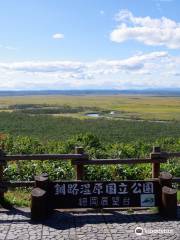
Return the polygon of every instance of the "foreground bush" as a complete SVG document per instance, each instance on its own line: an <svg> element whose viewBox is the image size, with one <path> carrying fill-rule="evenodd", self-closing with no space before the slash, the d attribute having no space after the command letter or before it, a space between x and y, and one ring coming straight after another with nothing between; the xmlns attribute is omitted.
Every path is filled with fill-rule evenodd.
<svg viewBox="0 0 180 240"><path fill-rule="evenodd" d="M155 142L147 143L139 141L132 143L116 143L106 144L101 142L97 136L90 134L81 134L62 142L60 141L49 141L43 142L35 138L24 136L12 137L14 136L1 134L0 137L0 146L6 153L13 154L53 153L73 153L75 146L83 146L85 150L90 156L90 158L129 158L148 157L153 145L157 145L162 147L162 150L171 151L180 151L180 139L168 138L160 138ZM74 169L70 161L37 161L21 161L8 163L4 171L7 179L12 180L33 180L33 176L47 171L51 179L73 179L75 175ZM151 177L151 168L150 164L139 164L134 165L119 165L97 166L85 166L85 179L90 180L108 180L115 179L113 180L128 179L145 179ZM162 169L163 170L171 172L175 176L180 177L180 164L179 159L175 159L161 165Z"/></svg>

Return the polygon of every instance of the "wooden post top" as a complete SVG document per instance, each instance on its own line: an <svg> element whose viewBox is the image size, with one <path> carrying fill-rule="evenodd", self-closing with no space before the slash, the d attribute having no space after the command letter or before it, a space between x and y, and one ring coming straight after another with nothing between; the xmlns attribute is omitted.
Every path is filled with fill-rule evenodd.
<svg viewBox="0 0 180 240"><path fill-rule="evenodd" d="M40 197L44 195L45 195L46 191L40 188L34 188L32 191L32 195L37 196L35 197Z"/></svg>
<svg viewBox="0 0 180 240"><path fill-rule="evenodd" d="M168 172L161 172L159 176L159 182L162 187L165 186L166 186L171 188L172 186L172 175Z"/></svg>
<svg viewBox="0 0 180 240"><path fill-rule="evenodd" d="M45 177L43 178L48 178L49 177L48 173L43 173L39 176Z"/></svg>
<svg viewBox="0 0 180 240"><path fill-rule="evenodd" d="M49 180L48 179L48 177L46 177L39 175L40 176L36 176L34 177L35 181L40 181L41 182Z"/></svg>
<svg viewBox="0 0 180 240"><path fill-rule="evenodd" d="M75 147L75 153L78 154L83 154L84 152L84 148L82 147Z"/></svg>
<svg viewBox="0 0 180 240"><path fill-rule="evenodd" d="M153 159L167 159L167 153L166 152L162 152L160 147L156 146L153 146L153 150L150 154L150 158Z"/></svg>
<svg viewBox="0 0 180 240"><path fill-rule="evenodd" d="M161 172L159 178L165 180L171 180L172 179L172 175L168 172Z"/></svg>
<svg viewBox="0 0 180 240"><path fill-rule="evenodd" d="M153 146L153 153L160 153L161 152L161 148L158 146Z"/></svg>

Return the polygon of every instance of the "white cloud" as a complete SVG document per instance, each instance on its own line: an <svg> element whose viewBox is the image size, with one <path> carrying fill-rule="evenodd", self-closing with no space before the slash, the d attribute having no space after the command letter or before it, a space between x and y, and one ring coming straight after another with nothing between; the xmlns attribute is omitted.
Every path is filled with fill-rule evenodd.
<svg viewBox="0 0 180 240"><path fill-rule="evenodd" d="M105 13L105 11L104 10L100 10L100 15L104 15Z"/></svg>
<svg viewBox="0 0 180 240"><path fill-rule="evenodd" d="M9 50L17 50L17 48L9 45L4 45L0 44L0 48L6 49Z"/></svg>
<svg viewBox="0 0 180 240"><path fill-rule="evenodd" d="M74 61L33 61L4 63L0 61L0 88L5 90L10 89L66 89L71 88L75 89L90 88L126 88L167 87L173 85L173 87L178 86L180 87L179 76L179 71L180 57L171 56L166 52L160 51L162 52L153 52L144 54L140 53L128 58L109 60L105 59L88 62Z"/></svg>
<svg viewBox="0 0 180 240"><path fill-rule="evenodd" d="M7 71L12 71L28 73L46 73L44 74L53 73L62 73L85 74L89 72L92 73L97 73L99 72L107 74L108 73L113 73L121 71L136 71L144 68L147 62L149 63L158 60L168 57L167 52L153 52L146 54L140 54L126 59L114 60L100 60L92 62L69 61L39 61L33 62L35 61L24 62L4 63L0 63L0 69L3 69Z"/></svg>
<svg viewBox="0 0 180 240"><path fill-rule="evenodd" d="M56 33L51 37L54 39L63 39L64 38L64 34L60 33Z"/></svg>
<svg viewBox="0 0 180 240"><path fill-rule="evenodd" d="M152 18L148 16L144 17L135 17L130 11L126 10L122 10L117 14L115 16L115 20L120 24L110 33L110 38L112 41L120 43L132 39L143 43L147 45L156 46L165 46L172 49L180 48L180 23L165 17L158 19Z"/></svg>
<svg viewBox="0 0 180 240"><path fill-rule="evenodd" d="M28 73L44 73L63 72L69 72L74 71L78 72L79 70L83 68L83 64L80 62L74 61L49 61L51 62L43 61L31 61L27 62L22 62L6 63L0 63L0 68L6 69L6 70L23 72Z"/></svg>

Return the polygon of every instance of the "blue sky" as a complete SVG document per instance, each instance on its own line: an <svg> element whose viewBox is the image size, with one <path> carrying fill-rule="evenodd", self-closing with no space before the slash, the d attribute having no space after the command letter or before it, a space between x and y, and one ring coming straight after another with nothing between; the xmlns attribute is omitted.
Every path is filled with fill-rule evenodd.
<svg viewBox="0 0 180 240"><path fill-rule="evenodd" d="M76 0L33 0L29 1L19 0L0 0L0 90L19 90L23 89L27 90L52 89L98 89L131 89L154 88L175 88L180 87L180 15L177 13L180 8L180 1L176 0Z"/></svg>

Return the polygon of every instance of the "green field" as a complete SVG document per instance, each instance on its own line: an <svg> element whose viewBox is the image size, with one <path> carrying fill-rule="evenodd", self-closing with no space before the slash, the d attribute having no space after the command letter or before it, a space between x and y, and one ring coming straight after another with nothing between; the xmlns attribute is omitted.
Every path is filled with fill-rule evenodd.
<svg viewBox="0 0 180 240"><path fill-rule="evenodd" d="M178 138L180 135L180 98L176 97L156 97L119 95L117 96L35 96L13 97L1 97L0 100L0 132L16 136L20 135L27 136L32 136L44 141L49 140L66 140L78 134L84 134L89 133L94 134L103 142L109 143L124 142L131 142L137 140L142 140L148 142L154 141L159 138L164 137L173 137ZM98 118L92 117L88 117L86 113L95 113L100 114Z"/></svg>
<svg viewBox="0 0 180 240"><path fill-rule="evenodd" d="M43 115L32 115L21 113L14 113L0 112L0 132L4 134L10 134L14 136L22 135L25 136L31 136L40 139L44 141L49 140L66 140L76 135L90 133L95 135L103 142L107 143L126 142L126 143L141 140L146 142L150 142L154 141L159 138L164 137L174 137L176 138L180 137L180 122L171 122L163 123L142 121L144 122L134 121L118 120L114 120L103 118L94 119L90 118L83 119L68 117L58 117Z"/></svg>
<svg viewBox="0 0 180 240"><path fill-rule="evenodd" d="M157 120L180 120L180 97L145 96L139 95L133 95L135 96L127 95L105 96L90 96L34 96L4 97L0 97L0 104L1 110L6 107L10 105L32 104L37 105L37 104L53 106L69 106L72 108L83 107L87 109L97 108L101 111L117 111L116 117L123 119L134 119ZM76 117L83 117L82 111L81 113L70 114Z"/></svg>

